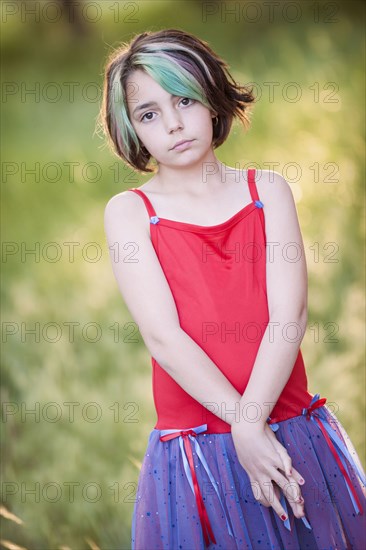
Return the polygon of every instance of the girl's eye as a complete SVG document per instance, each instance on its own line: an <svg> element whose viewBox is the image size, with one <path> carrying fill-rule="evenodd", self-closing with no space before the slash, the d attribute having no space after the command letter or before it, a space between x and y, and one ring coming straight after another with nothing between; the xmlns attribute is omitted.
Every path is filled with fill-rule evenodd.
<svg viewBox="0 0 366 550"><path fill-rule="evenodd" d="M154 114L151 112L147 112L149 113L146 113L142 116L141 121L143 121L146 116L149 115ZM153 120L150 118L146 119L149 120Z"/></svg>
<svg viewBox="0 0 366 550"><path fill-rule="evenodd" d="M147 112L142 116L140 120L142 122L148 115L152 115L155 113L151 112ZM182 98L181 101L187 101L193 103L195 102L195 100L185 97L187 98ZM148 118L145 120L149 121L153 120L152 118ZM187 106L187 104L183 105L186 106Z"/></svg>
<svg viewBox="0 0 366 550"><path fill-rule="evenodd" d="M194 102L194 100L190 98L183 98L182 101L187 100L190 102Z"/></svg>

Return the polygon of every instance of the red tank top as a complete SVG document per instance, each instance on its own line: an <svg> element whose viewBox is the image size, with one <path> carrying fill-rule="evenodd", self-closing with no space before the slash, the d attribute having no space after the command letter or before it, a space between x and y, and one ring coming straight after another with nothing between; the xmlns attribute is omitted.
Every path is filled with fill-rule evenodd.
<svg viewBox="0 0 366 550"><path fill-rule="evenodd" d="M255 169L248 169L248 183L252 201L223 223L212 226L202 226L158 217L148 197L138 188L128 189L140 195L144 202L150 217L150 232L152 243L176 303L181 328L199 345L239 392L243 394L250 376L263 335L269 320L266 285L266 243L264 209L265 205L260 201L255 182ZM212 404L209 410L189 395L152 357L153 381L153 395L157 418L154 428L159 430L202 425L207 422L207 433L225 433L231 431L231 426L212 412L219 405ZM307 377L300 348L292 373L270 415L279 421L302 414L302 409L307 406L313 396L307 389Z"/></svg>

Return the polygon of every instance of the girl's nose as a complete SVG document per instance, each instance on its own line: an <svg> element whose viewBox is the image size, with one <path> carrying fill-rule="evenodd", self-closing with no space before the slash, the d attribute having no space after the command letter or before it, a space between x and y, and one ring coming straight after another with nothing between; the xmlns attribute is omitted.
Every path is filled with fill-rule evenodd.
<svg viewBox="0 0 366 550"><path fill-rule="evenodd" d="M182 123L179 121L172 121L168 123L167 124L167 129L169 133L174 132L177 130L182 129L183 127Z"/></svg>
<svg viewBox="0 0 366 550"><path fill-rule="evenodd" d="M178 115L178 114L173 112L166 115L165 120L165 122L166 128L168 132L172 132L183 128L183 124Z"/></svg>

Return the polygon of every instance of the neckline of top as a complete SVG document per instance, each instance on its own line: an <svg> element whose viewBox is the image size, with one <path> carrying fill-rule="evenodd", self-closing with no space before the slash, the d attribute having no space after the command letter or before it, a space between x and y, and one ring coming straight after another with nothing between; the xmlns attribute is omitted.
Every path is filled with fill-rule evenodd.
<svg viewBox="0 0 366 550"><path fill-rule="evenodd" d="M255 174L256 170L252 168L247 170L247 181L251 195L252 201L243 207L228 219L215 225L202 225L170 219L158 216L148 196L140 188L131 188L130 191L133 191L140 195L144 201L150 217L150 226L162 223L162 225L174 228L179 228L186 231L204 233L215 232L219 232L229 227L235 223L255 209L261 209L263 205L259 198L255 180Z"/></svg>
<svg viewBox="0 0 366 550"><path fill-rule="evenodd" d="M238 221L243 217L244 218L251 211L256 208L255 201L252 201L246 205L228 219L218 224L212 225L202 225L185 222L177 221L157 216L155 217L159 219L155 223L151 221L151 225L154 224L154 225L162 223L162 225L175 228L177 225L180 229L188 231L193 231L202 233L214 231L221 231L232 225Z"/></svg>

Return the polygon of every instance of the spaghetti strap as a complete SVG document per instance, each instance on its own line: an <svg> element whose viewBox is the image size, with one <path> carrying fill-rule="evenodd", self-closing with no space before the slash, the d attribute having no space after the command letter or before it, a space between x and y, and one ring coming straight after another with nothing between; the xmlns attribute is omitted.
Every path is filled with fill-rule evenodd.
<svg viewBox="0 0 366 550"><path fill-rule="evenodd" d="M138 194L142 198L144 202L150 218L150 223L155 224L159 221L159 219L151 202L144 192L141 190L137 188L130 188L132 189L128 189L128 191L132 191Z"/></svg>
<svg viewBox="0 0 366 550"><path fill-rule="evenodd" d="M262 202L260 201L255 181L255 169L248 169L247 174L248 172L248 183L250 192L252 199L255 203L255 204L258 208L262 208L264 206Z"/></svg>

